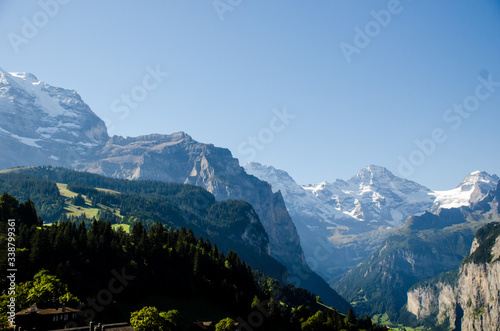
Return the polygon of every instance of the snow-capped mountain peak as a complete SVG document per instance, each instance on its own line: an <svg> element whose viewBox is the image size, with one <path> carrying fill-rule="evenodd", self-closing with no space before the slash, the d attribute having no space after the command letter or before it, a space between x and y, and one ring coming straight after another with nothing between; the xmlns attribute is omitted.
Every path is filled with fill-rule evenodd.
<svg viewBox="0 0 500 331"><path fill-rule="evenodd" d="M430 190L412 181L397 177L387 169L383 167L374 165L370 165L358 171L360 172L347 181L337 180L333 183L321 187L324 192L320 192L319 187L316 185L315 194L318 197L325 197L327 192L330 200L335 201L337 209L342 211L344 215L351 217L358 221L368 221L380 225L391 226L400 226L406 217L418 211L419 212L423 205L431 204ZM307 189L314 186L303 187Z"/></svg>
<svg viewBox="0 0 500 331"><path fill-rule="evenodd" d="M463 188L461 189L463 190L467 190L471 187L477 184L478 185L482 185L483 183L487 185L496 185L499 179L499 177L495 175L489 175L487 172L483 171L474 171L465 177L462 181L457 187Z"/></svg>
<svg viewBox="0 0 500 331"><path fill-rule="evenodd" d="M34 105L38 106L41 111L43 111L46 116L55 117L61 116L74 118L78 117L78 113L70 107L82 100L73 91L53 87L39 80L33 74L21 72L12 72L10 73L2 72L2 85L10 85L17 93L17 98L22 97L25 102L33 101ZM80 100L74 100L73 105L72 105L71 98L76 98ZM68 107L65 107L65 103Z"/></svg>
<svg viewBox="0 0 500 331"><path fill-rule="evenodd" d="M466 176L456 188L448 191L433 191L415 182L395 176L392 172L382 166L370 165L362 169L354 176L346 181L338 179L331 183L324 181L318 184L298 185L288 173L270 166L265 166L258 163L252 163L245 166L246 172L270 183L274 190L280 190L292 214L303 214L314 215L317 219L334 224L349 222L366 221L377 226L401 226L407 217L421 214L429 210L434 212L441 208L449 208L466 206L483 198L499 181L498 176L489 174L483 171L476 171Z"/></svg>
<svg viewBox="0 0 500 331"><path fill-rule="evenodd" d="M396 227L402 226L408 217L443 208L466 206L484 197L490 189L494 188L499 180L497 176L477 171L470 174L454 189L447 191L433 191L415 182L396 176L384 167L370 165L360 170L358 174L346 181L338 179L331 183L325 181L320 183L300 186L286 172L256 163L245 165L246 172L270 183L274 190L280 190L284 198L287 208L295 223L301 239L307 260L317 264L321 274L328 278L337 272L334 266L351 267L366 257L368 253ZM318 260L318 244L324 248L329 242L340 254L333 254L323 261Z"/></svg>
<svg viewBox="0 0 500 331"><path fill-rule="evenodd" d="M19 78L25 81L37 84L41 83L40 82L36 76L30 73L22 72L10 72L10 75L13 77Z"/></svg>
<svg viewBox="0 0 500 331"><path fill-rule="evenodd" d="M441 208L449 209L450 208L456 208L462 206L467 206L482 199L491 189L495 188L499 180L498 175L491 175L483 171L474 171L465 177L456 188L445 191L435 191L434 194L436 198L431 210L433 212Z"/></svg>
<svg viewBox="0 0 500 331"><path fill-rule="evenodd" d="M0 67L0 82L4 83L8 81L12 82L13 79L18 78L32 82L40 82L36 76L30 73L24 72L9 72Z"/></svg>
<svg viewBox="0 0 500 331"><path fill-rule="evenodd" d="M433 200L430 190L414 182L397 177L384 167L371 165L361 169L359 173L347 181L338 179L332 183L325 182L301 186L297 184L286 172L267 166L263 166L257 163L253 163L245 166L247 173L254 175L262 180L268 181L274 189L280 190L292 215L304 213L332 224L344 224L360 221L367 221L376 226L400 226L407 217L417 213L421 213L432 206Z"/></svg>
<svg viewBox="0 0 500 331"><path fill-rule="evenodd" d="M0 165L5 168L24 164L24 156L30 155L37 163L55 165L69 166L84 155L88 155L94 147L102 145L109 139L104 122L92 112L75 91L51 86L30 73L18 72L10 73L0 68L0 139L3 148L12 150L12 160L4 160Z"/></svg>
<svg viewBox="0 0 500 331"><path fill-rule="evenodd" d="M365 184L372 184L375 182L394 179L392 178L396 177L387 169L383 167L375 165L369 165L361 170L358 174L351 179L352 180L357 179L361 182Z"/></svg>

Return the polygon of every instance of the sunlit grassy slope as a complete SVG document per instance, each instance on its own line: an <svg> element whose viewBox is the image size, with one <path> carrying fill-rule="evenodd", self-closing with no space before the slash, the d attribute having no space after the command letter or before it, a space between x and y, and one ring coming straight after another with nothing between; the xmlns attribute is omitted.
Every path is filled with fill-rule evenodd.
<svg viewBox="0 0 500 331"><path fill-rule="evenodd" d="M67 216L79 216L83 214L90 218L97 217L100 210L107 210L112 211L115 216L122 217L120 214L120 209L115 207L98 204L97 207L92 207L92 204L90 200L87 196L83 195L85 202L85 206L77 206L73 204L72 199L78 194L67 189L68 185L63 183L57 183L57 186L61 195L61 196L65 197L64 210ZM103 189L97 189L109 193L121 194L115 191ZM124 230L128 232L130 226L122 225ZM115 225L116 228L120 225Z"/></svg>

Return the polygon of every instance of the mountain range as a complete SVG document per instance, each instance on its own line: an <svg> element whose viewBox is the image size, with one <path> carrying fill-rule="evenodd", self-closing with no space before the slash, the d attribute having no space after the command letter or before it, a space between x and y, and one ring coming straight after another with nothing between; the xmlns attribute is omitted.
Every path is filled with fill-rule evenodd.
<svg viewBox="0 0 500 331"><path fill-rule="evenodd" d="M460 268L466 256L470 254L476 233L480 228L491 223L500 221L500 181L496 187L480 200L467 207L441 209L436 213L427 212L421 215L408 218L403 227L399 228L385 240L381 246L365 260L353 268L337 282L335 288L352 304L359 313L366 314L373 316L383 313L394 323L399 322L405 325L413 323L416 318L407 312L407 298L414 299L406 293L419 282L426 281L435 277L442 273L454 271ZM420 317L415 308L415 300L410 300L408 307L411 312ZM498 285L498 278L494 274L490 280ZM424 294L420 293L420 297L433 294L429 291ZM476 285L470 284L461 284L466 287ZM450 277L446 275L445 280L449 282Z"/></svg>
<svg viewBox="0 0 500 331"><path fill-rule="evenodd" d="M270 184L246 173L228 149L216 147L211 144L199 143L183 132L168 135L154 134L137 137L109 137L105 125L82 100L77 92L51 86L37 79L34 75L26 73L9 73L0 69L0 141L2 146L0 167L4 169L19 166L51 165L91 172L115 178L138 180L155 180L196 185L205 188L219 200L244 200L252 205L269 238L269 254L287 267L288 273L283 274L280 281L293 283L321 296L325 303L337 302L339 297L324 280L311 270L307 265L296 228L286 208L283 198L279 192L273 193ZM347 307L339 307L345 312Z"/></svg>
<svg viewBox="0 0 500 331"><path fill-rule="evenodd" d="M333 283L337 277L359 263L378 247L396 229L402 226L407 218L414 215L420 215L427 211L436 212L441 208L447 209L453 207L468 206L484 197L498 183L499 177L478 170L468 175L456 188L446 191L434 191L415 182L395 176L385 168L371 164L347 181L337 179L333 183L324 182L313 185L298 185L288 173L270 166L264 166L258 163L250 163L244 166L246 172L272 184L273 190L282 194L289 212L297 227L308 263L322 276Z"/></svg>
<svg viewBox="0 0 500 331"><path fill-rule="evenodd" d="M272 254L285 264L298 263L305 265L305 261L298 236L279 193L273 194L268 184L246 174L228 150L197 142L185 133L175 133L171 135L153 134L134 138L114 137L109 138L104 124L81 99L76 92L54 87L40 81L34 75L23 73L7 73L1 70L0 85L0 138L3 145L1 163L2 168L21 166L46 165L68 167L113 177L136 180L145 179L194 184L205 188L220 200L239 199L249 202L256 210L270 237Z"/></svg>
<svg viewBox="0 0 500 331"><path fill-rule="evenodd" d="M374 315L385 312L393 321L406 316L403 310L407 291L418 282L457 268L470 249L476 231L485 224L498 219L498 176L479 171L468 174L456 188L445 191L434 191L415 182L396 176L383 166L369 165L350 179L299 186L286 171L253 162L242 167L228 149L198 142L182 131L171 135L153 134L136 137L108 136L105 124L83 101L77 92L49 85L26 73L8 73L0 68L0 169L24 166L52 166L63 167L119 179L156 181L195 185L206 189L211 195L199 195L220 201L242 200L250 204L246 220L266 232L256 241L249 240L244 231L237 235L245 240L246 248L253 246L258 254L267 254L287 268L279 280L303 287L321 297L322 301L344 311L349 307L328 284L332 285L362 314ZM196 198L194 202L200 207L212 206L215 201Z"/></svg>

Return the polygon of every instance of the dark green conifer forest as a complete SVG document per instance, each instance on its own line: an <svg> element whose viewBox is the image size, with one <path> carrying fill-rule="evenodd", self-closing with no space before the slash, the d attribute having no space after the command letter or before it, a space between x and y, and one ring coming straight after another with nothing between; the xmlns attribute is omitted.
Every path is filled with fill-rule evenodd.
<svg viewBox="0 0 500 331"><path fill-rule="evenodd" d="M247 203L239 201L216 202L208 192L192 186L151 182L108 181L103 177L88 174L85 185L80 177L60 178L66 176L73 176L71 172L57 171L51 175L59 178L41 178L27 174L1 174L0 187L15 194L23 203L7 193L0 196L0 270L7 270L7 219L16 219L16 293L17 311L33 305L49 305L55 300L83 311L84 319L104 322L118 322L129 321L132 314L147 306L157 306L163 317L175 314L177 327L187 328L193 321L207 319L221 321L230 318L251 330L386 330L373 324L369 318L357 318L352 310L346 316L322 304L316 296L306 290L282 283L260 271L255 271L237 252L244 245L218 247L216 239L242 230L253 210ZM72 183L67 186L77 194L73 202L86 203L84 197L94 205L114 206L120 210L121 218L109 208L100 213L98 219L86 217L66 217L62 211L67 202L52 181ZM5 316L8 280L1 276L1 314ZM128 220L129 234L121 228L114 229L112 223ZM58 216L59 221L44 225L44 218ZM40 207L44 211L43 218L37 213ZM121 192L116 194L95 187ZM127 194L139 190L143 193ZM1 319L4 328L7 320Z"/></svg>

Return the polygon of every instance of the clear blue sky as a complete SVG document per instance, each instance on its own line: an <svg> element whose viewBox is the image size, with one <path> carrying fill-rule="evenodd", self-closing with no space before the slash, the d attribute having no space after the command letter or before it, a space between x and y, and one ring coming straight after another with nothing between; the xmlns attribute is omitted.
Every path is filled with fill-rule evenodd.
<svg viewBox="0 0 500 331"><path fill-rule="evenodd" d="M229 148L242 164L252 160L286 170L301 184L347 179L369 164L376 164L434 189L451 189L468 173L478 169L500 174L500 84L483 84L488 80L500 82L500 1L406 0L376 1L293 0L287 1L239 0L113 1L68 1L55 7L55 0L25 1L0 1L0 67L8 71L28 71L49 84L76 90L96 114L107 121L112 135L134 136L150 133L186 132L199 141ZM153 78L148 71L169 72Z"/></svg>

